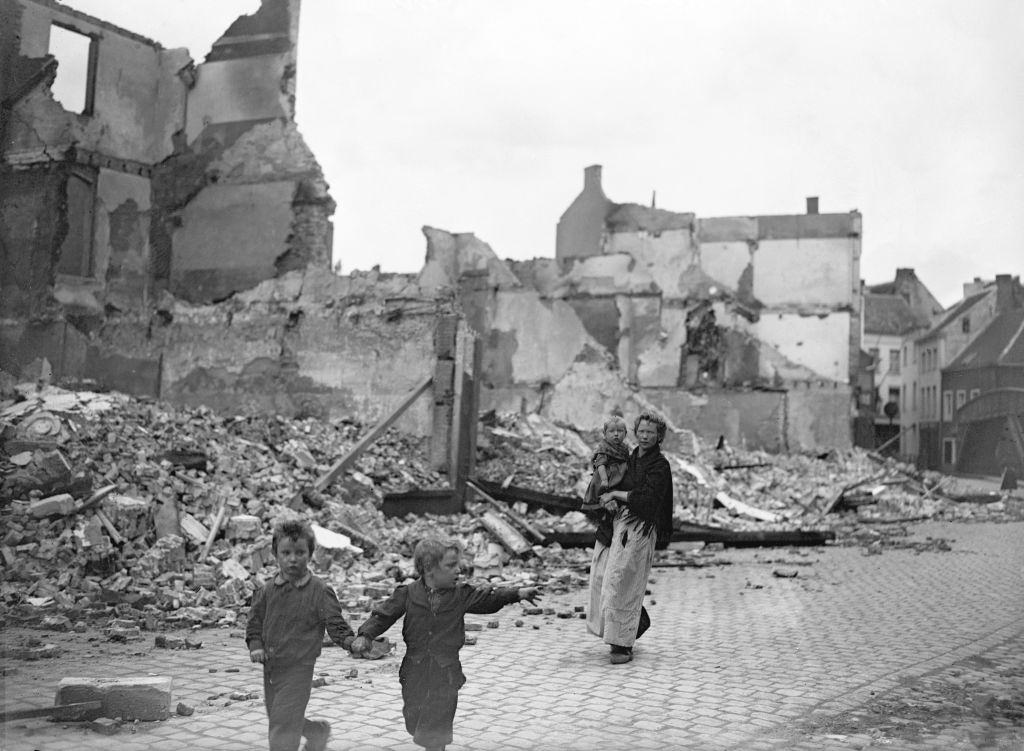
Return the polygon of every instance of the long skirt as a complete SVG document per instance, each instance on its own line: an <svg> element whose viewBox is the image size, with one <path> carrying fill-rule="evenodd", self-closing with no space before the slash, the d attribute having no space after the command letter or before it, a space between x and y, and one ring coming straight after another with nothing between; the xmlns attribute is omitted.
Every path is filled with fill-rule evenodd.
<svg viewBox="0 0 1024 751"><path fill-rule="evenodd" d="M615 517L611 547L596 541L590 572L589 592L590 598L587 621L588 632L603 638L605 643L630 648L650 623L643 602L655 551L656 538L654 534L642 535L638 522L626 522L621 511Z"/></svg>

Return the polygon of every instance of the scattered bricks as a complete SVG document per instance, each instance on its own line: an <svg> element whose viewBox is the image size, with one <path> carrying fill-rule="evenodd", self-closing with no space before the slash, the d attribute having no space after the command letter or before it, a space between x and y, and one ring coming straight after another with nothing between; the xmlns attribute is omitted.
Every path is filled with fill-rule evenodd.
<svg viewBox="0 0 1024 751"><path fill-rule="evenodd" d="M89 722L90 729L104 735L114 735L120 731L121 721L109 718L101 717Z"/></svg>
<svg viewBox="0 0 1024 751"><path fill-rule="evenodd" d="M489 628L494 629L499 628L500 622L497 620L492 620L487 623L487 628Z"/></svg>
<svg viewBox="0 0 1024 751"><path fill-rule="evenodd" d="M542 613L545 615L555 615L556 612L554 608L547 607L542 609Z"/></svg>
<svg viewBox="0 0 1024 751"><path fill-rule="evenodd" d="M0 647L0 657L7 659L20 659L30 661L41 659L57 658L61 653L60 648L54 644L44 644L40 645L37 643L24 646L8 646Z"/></svg>
<svg viewBox="0 0 1024 751"><path fill-rule="evenodd" d="M313 679L311 684L313 688L320 688L331 684L328 678L324 676L318 676Z"/></svg>
<svg viewBox="0 0 1024 751"><path fill-rule="evenodd" d="M465 631L481 631L483 627L482 624L470 622L465 624Z"/></svg>
<svg viewBox="0 0 1024 751"><path fill-rule="evenodd" d="M53 538L46 538L41 541L33 554L35 558L48 561L52 561L61 547L61 541Z"/></svg>
<svg viewBox="0 0 1024 751"><path fill-rule="evenodd" d="M254 573L274 562L274 556L272 550L272 538L265 538L254 543L249 551L251 562L251 567Z"/></svg>
<svg viewBox="0 0 1024 751"><path fill-rule="evenodd" d="M561 619L569 619L574 618L576 614L572 611L561 611L557 613L557 617Z"/></svg>
<svg viewBox="0 0 1024 751"><path fill-rule="evenodd" d="M248 540L253 540L257 538L261 532L262 523L259 517L243 514L231 516L227 524L226 531L227 537L233 541Z"/></svg>
<svg viewBox="0 0 1024 751"><path fill-rule="evenodd" d="M517 619L513 624L517 627L521 627L524 625L524 621L520 619Z"/></svg>
<svg viewBox="0 0 1024 751"><path fill-rule="evenodd" d="M73 511L75 506L73 497L69 494L65 493L32 501L29 506L29 514L34 517L39 518L60 515L65 515Z"/></svg>
<svg viewBox="0 0 1024 751"><path fill-rule="evenodd" d="M150 502L115 493L106 497L101 503L102 510L121 535L130 540L149 532Z"/></svg>
<svg viewBox="0 0 1024 751"><path fill-rule="evenodd" d="M248 691L237 691L230 694L229 698L234 701L242 701L256 699L260 699L260 692L253 690Z"/></svg>
<svg viewBox="0 0 1024 751"><path fill-rule="evenodd" d="M191 716L195 711L194 707L183 702L178 702L176 709L176 713L181 716Z"/></svg>
<svg viewBox="0 0 1024 751"><path fill-rule="evenodd" d="M14 566L17 560L14 550L10 547L6 546L0 546L0 557L2 555L3 565L9 568Z"/></svg>
<svg viewBox="0 0 1024 751"><path fill-rule="evenodd" d="M100 700L102 708L84 713L78 717L74 711L55 713L55 720L63 721L91 720L102 717L133 721L150 721L167 719L170 715L172 679L168 676L155 676L112 679L102 679L82 677L66 677L59 681L54 704L58 705Z"/></svg>
<svg viewBox="0 0 1024 751"><path fill-rule="evenodd" d="M137 627L127 628L109 627L103 630L109 641L120 642L134 641L142 639L141 630Z"/></svg>
<svg viewBox="0 0 1024 751"><path fill-rule="evenodd" d="M227 579L216 591L221 603L228 605L240 605L247 599L248 593L248 589L245 583L237 579Z"/></svg>
<svg viewBox="0 0 1024 751"><path fill-rule="evenodd" d="M217 584L215 569L211 566L204 564L196 564L193 571L193 585L198 588L210 589L211 590L216 588Z"/></svg>
<svg viewBox="0 0 1024 751"><path fill-rule="evenodd" d="M354 679L358 677L359 672L357 668L352 668L346 673L345 678L348 679Z"/></svg>
<svg viewBox="0 0 1024 751"><path fill-rule="evenodd" d="M20 526L11 524L10 527L0 543L4 546L12 547L17 545L22 541L23 531Z"/></svg>
<svg viewBox="0 0 1024 751"><path fill-rule="evenodd" d="M182 639L163 635L156 635L154 642L154 647L172 650L195 649L199 649L203 647L203 642L194 642L186 638Z"/></svg>
<svg viewBox="0 0 1024 751"><path fill-rule="evenodd" d="M585 612L581 612L577 614L578 618L584 620L588 617L587 616Z"/></svg>
<svg viewBox="0 0 1024 751"><path fill-rule="evenodd" d="M158 540L138 561L135 568L141 573L154 577L166 572L180 572L184 567L186 559L183 538L177 535L166 535Z"/></svg>
<svg viewBox="0 0 1024 751"><path fill-rule="evenodd" d="M796 578L798 575L798 570L794 569L776 569L772 572L774 577L781 578Z"/></svg>
<svg viewBox="0 0 1024 751"><path fill-rule="evenodd" d="M236 560L232 558L228 558L221 563L220 568L221 575L226 578L240 581L244 581L250 578L250 572Z"/></svg>
<svg viewBox="0 0 1024 751"><path fill-rule="evenodd" d="M110 547L109 539L103 534L104 526L98 517L94 513L80 528L80 534L83 547L89 548L106 549Z"/></svg>
<svg viewBox="0 0 1024 751"><path fill-rule="evenodd" d="M187 512L183 512L180 516L179 521L179 526L183 533L196 544L203 545L209 535L209 530L199 521L194 516Z"/></svg>
<svg viewBox="0 0 1024 751"><path fill-rule="evenodd" d="M472 636L466 635L464 643L467 646L474 646L477 642L477 636Z"/></svg>
<svg viewBox="0 0 1024 751"><path fill-rule="evenodd" d="M579 605L578 605L574 607L574 611L578 613L584 613L585 611L585 606Z"/></svg>
<svg viewBox="0 0 1024 751"><path fill-rule="evenodd" d="M73 627L71 620L67 617L62 615L50 615L43 618L41 626L46 629L60 631L64 632L71 631Z"/></svg>
<svg viewBox="0 0 1024 751"><path fill-rule="evenodd" d="M544 609L539 607L524 607L523 610L524 615L540 615L544 613Z"/></svg>

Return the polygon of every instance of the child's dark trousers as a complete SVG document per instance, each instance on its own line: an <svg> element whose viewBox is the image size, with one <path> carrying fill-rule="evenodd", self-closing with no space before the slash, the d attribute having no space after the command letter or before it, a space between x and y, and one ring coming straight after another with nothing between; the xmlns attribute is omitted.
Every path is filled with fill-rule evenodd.
<svg viewBox="0 0 1024 751"><path fill-rule="evenodd" d="M315 726L305 719L305 712L311 692L314 663L282 666L264 666L264 695L269 724L269 751L297 751L302 737L308 731L315 732Z"/></svg>
<svg viewBox="0 0 1024 751"><path fill-rule="evenodd" d="M426 747L442 747L452 742L453 719L457 708L458 692L466 680L458 660L443 667L430 657L426 657L419 663L408 659L404 660L399 673L403 700L403 714L407 730L413 737L414 744Z"/></svg>

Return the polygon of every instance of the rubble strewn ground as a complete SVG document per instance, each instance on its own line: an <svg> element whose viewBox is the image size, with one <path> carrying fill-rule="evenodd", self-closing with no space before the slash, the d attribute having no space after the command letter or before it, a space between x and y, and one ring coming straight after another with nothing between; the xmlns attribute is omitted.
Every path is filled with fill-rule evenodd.
<svg viewBox="0 0 1024 751"><path fill-rule="evenodd" d="M315 481L359 439L367 425L262 415L223 417L203 408L183 409L115 394L63 390L49 385L21 384L0 405L0 520L3 528L0 615L6 625L41 625L51 631L103 627L109 640L141 639L141 631L188 626L236 625L255 587L274 570L268 531L281 514L301 514L319 527L314 568L332 582L348 607L364 610L412 573L411 548L423 535L439 532L462 539L474 564L474 575L508 583L544 585L548 591L567 591L585 585L589 551L548 545L523 558L510 555L481 524L474 506L461 515L386 518L380 510L386 493L447 487L447 477L428 468L426 443L390 429L372 444L343 478L296 510L288 502ZM668 452L677 486L675 521L734 530L834 529L837 544L862 546L867 554L908 545L906 523L923 519L1000 521L1024 519L1024 495L917 470L858 450L817 455L780 455L704 447L689 433L676 442L688 450ZM562 496L580 496L588 478L589 437L534 416L488 414L481 420L476 477ZM527 516L538 528L561 531L593 529L584 515L532 509ZM700 564L673 550L662 554L660 565ZM924 549L943 550L944 540L924 542ZM18 646L29 654L45 644ZM336 533L341 530L357 531L357 538Z"/></svg>

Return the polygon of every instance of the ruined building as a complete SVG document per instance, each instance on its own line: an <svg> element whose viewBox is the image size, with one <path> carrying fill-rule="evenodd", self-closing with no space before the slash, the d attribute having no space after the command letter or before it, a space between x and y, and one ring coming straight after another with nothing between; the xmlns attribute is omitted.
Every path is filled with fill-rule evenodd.
<svg viewBox="0 0 1024 751"><path fill-rule="evenodd" d="M330 267L332 201L317 162L294 125L298 0L266 0L255 14L238 18L215 44L204 62L196 64L185 49L165 49L158 43L50 0L4 0L0 28L2 47L2 117L0 135L0 270L5 364L45 355L59 372L107 378L135 365L115 357L107 362L89 338L111 315L144 316L165 291L180 299L198 303L213 303L266 279L309 264ZM55 80L78 72L79 95L70 111L52 94ZM83 51L83 60L55 58L52 39L70 34Z"/></svg>
<svg viewBox="0 0 1024 751"><path fill-rule="evenodd" d="M420 274L331 273L330 264L332 201L316 161L296 129L293 119L298 0L264 0L258 12L234 21L203 62L49 0L4 0L2 14L2 152L0 156L0 368L16 375L45 358L57 379L91 379L106 387L239 414L256 410L375 420L434 373L435 388L403 416L400 429L427 434L451 388L438 386L438 374L463 366L472 369L482 408L534 412L587 429L599 427L608 411L652 406L705 437L774 450L849 447L860 351L860 213L820 214L813 198L802 215L706 218L609 200L603 193L598 165L585 169L584 188L557 224L555 255L526 261L504 261L475 236L426 227L427 255ZM80 36L86 49L80 105L68 110L52 93L63 63L50 53L55 30ZM454 349L437 343L438 320L459 320Z"/></svg>

